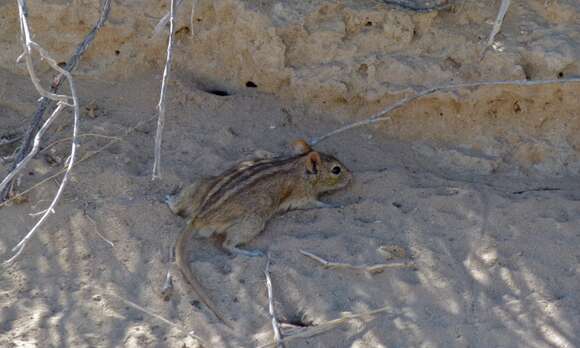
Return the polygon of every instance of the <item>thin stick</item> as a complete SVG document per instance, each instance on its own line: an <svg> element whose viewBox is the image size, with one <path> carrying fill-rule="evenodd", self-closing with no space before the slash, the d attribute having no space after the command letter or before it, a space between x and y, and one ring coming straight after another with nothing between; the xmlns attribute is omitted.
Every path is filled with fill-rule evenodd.
<svg viewBox="0 0 580 348"><path fill-rule="evenodd" d="M54 101L48 98L42 97L39 102L36 110L32 118L31 123L25 135L22 146L20 146L16 159L12 166L12 171L18 164L28 153L33 140L37 131L40 128L43 116L46 110L53 107ZM109 15L111 7L111 0L105 0L98 21L89 33L85 36L83 40L77 47L74 54L68 61L63 70L71 72L77 65L80 58L88 48L94 39L97 33L105 23ZM13 188L13 180L0 194L0 202L4 202L8 200ZM51 93L55 93L59 88L61 84L65 79L65 75L59 74L52 84L50 90ZM19 1L19 10L26 18L28 15L25 1ZM18 62L25 57L27 47L17 60Z"/></svg>
<svg viewBox="0 0 580 348"><path fill-rule="evenodd" d="M385 264L365 265L354 265L346 263L331 262L324 259L316 255L309 252L303 250L299 250L300 253L316 261L321 264L324 269L350 269L354 270L367 272L373 274L380 273L387 269L404 268L412 268L415 266L413 262L408 261Z"/></svg>
<svg viewBox="0 0 580 348"><path fill-rule="evenodd" d="M166 60L164 70L159 102L157 106L159 113L156 136L155 135L154 161L152 180L161 179L160 165L161 153L162 135L165 122L165 102L168 78L170 73L173 49L174 33L176 0L170 0L171 5L170 12L170 31L168 41Z"/></svg>
<svg viewBox="0 0 580 348"><path fill-rule="evenodd" d="M4 179L0 184L0 191L4 189L8 184L19 172L23 170L28 163L36 154L38 150L42 136L56 118L61 112L65 105L64 103L59 103L57 107L49 118L45 122L35 136L32 149L24 159L18 163L18 164Z"/></svg>
<svg viewBox="0 0 580 348"><path fill-rule="evenodd" d="M480 57L481 61L489 47L493 44L495 37L501 29L502 24L510 5L510 0L502 0L500 6L499 10L492 29L488 38L486 45L482 51Z"/></svg>
<svg viewBox="0 0 580 348"><path fill-rule="evenodd" d="M274 338L276 343L276 348L284 348L284 345L281 340L282 336L280 332L280 327L275 315L274 306L273 293L272 284L270 276L270 252L267 256L266 267L264 273L266 278L266 282L269 304L269 311L271 318L272 325L274 334Z"/></svg>
<svg viewBox="0 0 580 348"><path fill-rule="evenodd" d="M46 211L28 233L12 250L15 254L4 263L11 264L22 252L30 239L50 214L54 212L54 208L62 194L68 180L71 168L74 164L78 142L77 136L78 132L78 124L80 111L75 86L71 74L67 71L61 68L54 59L52 59L42 47L30 39L30 34L24 8L25 8L25 0L18 0L20 25L21 25L21 35L26 55L25 56L30 76L40 94L47 98L59 101L58 109L57 115L61 110L65 102L72 99L73 115L73 130L71 152L62 181L52 201ZM44 60L54 69L62 74L68 81L71 96L60 96L43 90L39 83L35 82L35 73L32 65L31 52L32 47L36 49Z"/></svg>
<svg viewBox="0 0 580 348"><path fill-rule="evenodd" d="M56 101L67 102L70 98L65 95L61 95L49 92L42 87L34 69L32 58L32 49L33 47L37 49L43 58L48 58L48 57L43 50L39 49L40 46L37 45L32 41L27 20L24 9L25 5L25 0L18 0L19 16L20 21L21 39L24 47L24 51L20 57L24 57L31 81L41 96Z"/></svg>
<svg viewBox="0 0 580 348"><path fill-rule="evenodd" d="M515 80L493 81L482 81L467 83L454 84L438 86L426 89L415 93L414 95L406 97L398 101L384 109L372 115L367 119L346 125L319 137L310 139L309 144L314 145L323 141L330 137L351 129L389 120L393 117L387 114L408 104L413 101L420 98L440 91L446 91L464 88L471 88L485 86L515 85L520 86L532 86L552 84L557 84L576 83L580 82L580 78L564 78L562 79L536 80Z"/></svg>
<svg viewBox="0 0 580 348"><path fill-rule="evenodd" d="M355 313L355 314L347 312L342 314L340 318L335 319L321 323L315 326L311 327L287 336L281 339L281 343L285 343L300 338L308 338L328 331L351 320L364 319L386 312L390 312L391 306L386 306L380 308L360 313ZM263 348L273 347L278 343L274 340L258 348ZM396 314L392 313L393 317Z"/></svg>

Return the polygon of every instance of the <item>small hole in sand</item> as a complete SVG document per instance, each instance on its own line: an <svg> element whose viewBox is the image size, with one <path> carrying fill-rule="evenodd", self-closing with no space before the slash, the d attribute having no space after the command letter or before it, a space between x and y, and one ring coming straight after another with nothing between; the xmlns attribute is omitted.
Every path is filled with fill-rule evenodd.
<svg viewBox="0 0 580 348"><path fill-rule="evenodd" d="M251 88L257 88L257 85L252 81L247 81L245 85L246 87Z"/></svg>
<svg viewBox="0 0 580 348"><path fill-rule="evenodd" d="M115 55L118 55L116 56L120 55L120 50L115 50L114 54L115 52Z"/></svg>
<svg viewBox="0 0 580 348"><path fill-rule="evenodd" d="M373 25L373 22L371 21L367 21L365 24L365 26L369 27Z"/></svg>
<svg viewBox="0 0 580 348"><path fill-rule="evenodd" d="M564 73L563 72L559 72L558 74L558 78L563 78L564 77Z"/></svg>
<svg viewBox="0 0 580 348"><path fill-rule="evenodd" d="M213 89L211 90L206 90L207 93L213 94L219 96L229 96L232 94L224 90L217 89Z"/></svg>

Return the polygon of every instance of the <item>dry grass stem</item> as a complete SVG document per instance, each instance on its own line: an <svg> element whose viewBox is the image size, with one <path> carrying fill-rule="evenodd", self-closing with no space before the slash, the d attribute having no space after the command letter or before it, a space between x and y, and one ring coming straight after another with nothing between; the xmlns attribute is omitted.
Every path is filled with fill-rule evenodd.
<svg viewBox="0 0 580 348"><path fill-rule="evenodd" d="M488 48L492 46L496 36L501 29L502 24L510 5L510 0L502 0L500 6L498 13L487 41L486 45L482 51L480 58L483 59L486 52L487 52Z"/></svg>
<svg viewBox="0 0 580 348"><path fill-rule="evenodd" d="M300 253L312 259L321 264L324 269L349 269L359 271L363 271L372 274L380 273L387 269L404 268L413 268L415 267L414 263L410 261L396 262L391 263L387 264L363 265L354 265L346 263L331 262L324 259L312 253L303 250L299 250Z"/></svg>
<svg viewBox="0 0 580 348"><path fill-rule="evenodd" d="M508 85L523 86L533 86L553 84L559 84L576 83L580 82L580 78L564 78L560 79L538 80L519 80L479 81L475 82L445 85L425 89L402 99L364 120L352 123L334 130L322 136L310 139L309 143L314 146L330 137L351 129L369 125L390 120L392 116L387 114L404 106L419 98L441 91L447 91L465 88L472 88L486 86L504 86Z"/></svg>
<svg viewBox="0 0 580 348"><path fill-rule="evenodd" d="M353 320L362 319L369 319L372 317L382 313L389 312L391 308L390 306L386 306L380 308L360 313L355 313L355 314L348 312L343 313L341 317L336 319L320 323L314 326L303 329L291 335L287 335L281 339L282 344L293 340L301 338L309 338L328 331L337 327L338 326ZM258 348L262 348L275 347L277 343L276 341L272 341Z"/></svg>
<svg viewBox="0 0 580 348"><path fill-rule="evenodd" d="M159 113L156 136L155 135L154 162L152 179L157 179L161 178L161 171L160 167L161 153L162 135L165 122L165 103L168 78L170 73L173 50L174 32L175 20L176 0L170 0L171 4L170 11L170 24L166 60L163 75L162 83L158 108Z"/></svg>
<svg viewBox="0 0 580 348"><path fill-rule="evenodd" d="M266 282L268 297L269 309L269 313L272 319L271 319L276 345L277 348L284 348L284 344L282 342L282 336L280 330L280 326L275 315L274 306L274 298L272 284L270 274L270 255L269 252L267 256L266 267L264 273L266 278Z"/></svg>

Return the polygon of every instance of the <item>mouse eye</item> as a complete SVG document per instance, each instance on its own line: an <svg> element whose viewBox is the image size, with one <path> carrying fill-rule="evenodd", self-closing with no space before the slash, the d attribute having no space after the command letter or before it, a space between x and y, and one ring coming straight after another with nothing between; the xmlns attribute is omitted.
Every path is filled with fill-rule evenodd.
<svg viewBox="0 0 580 348"><path fill-rule="evenodd" d="M341 168L339 166L335 166L331 169L331 173L334 175L339 175L341 172Z"/></svg>

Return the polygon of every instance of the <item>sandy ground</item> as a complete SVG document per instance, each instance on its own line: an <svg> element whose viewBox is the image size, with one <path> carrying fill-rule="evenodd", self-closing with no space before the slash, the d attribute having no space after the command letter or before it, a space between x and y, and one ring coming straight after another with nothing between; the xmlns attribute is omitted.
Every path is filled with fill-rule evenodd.
<svg viewBox="0 0 580 348"><path fill-rule="evenodd" d="M275 308L280 320L307 327L340 317L342 312L360 312L387 306L388 311L368 319L352 321L313 338L293 340L287 347L580 347L579 250L580 193L575 176L558 178L518 175L481 175L460 167L446 170L435 157L421 156L415 149L422 145L390 141L365 128L345 133L320 144L318 149L338 156L356 175L353 186L324 198L345 208L291 212L272 221L264 233L247 247L271 252ZM80 156L96 151L113 139L90 134L119 137L123 140L78 165L57 209L14 265L0 270L0 347L196 347L200 343L187 334L192 331L206 342L205 347L256 347L273 339L268 313L263 258L228 256L211 242L197 239L191 253L192 266L223 313L235 323L233 331L218 323L177 278L177 294L171 302L164 302L157 296L167 268L168 250L185 222L172 214L162 202L163 196L179 185L219 171L257 149L279 152L294 138L319 135L340 125L331 119L250 89L230 96L209 95L178 79L172 83L163 152L163 181L151 182L154 123L146 121L154 115L159 77L151 75L126 82L79 81L79 95L92 97L83 102ZM27 194L27 202L0 209L0 255L4 258L35 221L29 214L44 210L59 184L54 178ZM0 135L25 129L36 96L27 79L2 72L0 87L2 119ZM417 270L399 269L371 275L349 270L325 270L298 252L301 248L330 260L359 264L385 263L377 248L384 246L398 246L417 264ZM69 150L65 141L46 149L24 173L21 188L26 188L58 171ZM45 145L70 136L69 113L52 128ZM3 157L15 149L5 145L0 150Z"/></svg>

